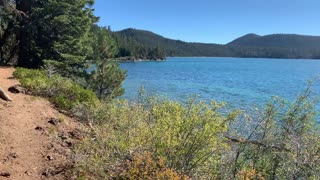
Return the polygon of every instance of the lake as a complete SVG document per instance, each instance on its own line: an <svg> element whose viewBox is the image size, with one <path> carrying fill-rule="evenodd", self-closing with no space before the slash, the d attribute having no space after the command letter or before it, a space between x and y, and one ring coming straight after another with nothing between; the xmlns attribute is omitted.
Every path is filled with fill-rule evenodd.
<svg viewBox="0 0 320 180"><path fill-rule="evenodd" d="M183 101L193 95L199 95L199 99L207 101L214 100L226 102L229 106L242 109L246 109L254 105L260 107L273 96L280 96L292 101L307 85L308 80L315 79L320 73L320 60L282 59L246 58L213 58L209 57L201 58L190 58L180 57L178 58L168 58L167 61L161 62L149 61L151 62L135 62L121 63L121 68L128 70L128 76L123 85L126 91L122 98L133 99L137 97L139 89L143 86L149 94L162 96L166 96L179 101ZM313 88L317 94L320 90L320 82L316 82Z"/></svg>

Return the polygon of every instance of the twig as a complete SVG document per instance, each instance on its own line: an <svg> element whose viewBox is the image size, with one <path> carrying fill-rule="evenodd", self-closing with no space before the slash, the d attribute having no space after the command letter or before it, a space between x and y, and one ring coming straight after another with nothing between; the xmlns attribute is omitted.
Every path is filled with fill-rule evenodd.
<svg viewBox="0 0 320 180"><path fill-rule="evenodd" d="M291 150L286 148L278 147L280 146L270 145L266 144L259 141L251 140L247 140L243 138L235 138L227 136L224 136L224 137L233 142L245 144L251 144L263 147L268 148L274 149L280 151L285 151L290 152Z"/></svg>

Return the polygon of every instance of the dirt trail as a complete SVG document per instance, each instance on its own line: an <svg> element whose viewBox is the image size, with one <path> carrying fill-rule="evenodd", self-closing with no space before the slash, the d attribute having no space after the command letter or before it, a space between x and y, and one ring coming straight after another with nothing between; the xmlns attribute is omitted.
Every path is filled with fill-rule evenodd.
<svg viewBox="0 0 320 180"><path fill-rule="evenodd" d="M72 166L70 161L71 153L70 149L73 144L69 134L73 135L78 124L74 122L54 109L50 103L46 100L41 98L20 94L13 94L8 92L8 87L19 84L17 80L12 78L13 68L8 68L0 67L0 85L13 100L12 102L6 102L0 99L0 179L26 180L31 179L65 179L65 171L66 167Z"/></svg>

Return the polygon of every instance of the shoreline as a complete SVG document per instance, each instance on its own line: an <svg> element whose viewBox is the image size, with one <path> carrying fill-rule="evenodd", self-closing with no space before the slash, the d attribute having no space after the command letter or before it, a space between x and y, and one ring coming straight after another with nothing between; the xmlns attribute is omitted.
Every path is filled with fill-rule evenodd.
<svg viewBox="0 0 320 180"><path fill-rule="evenodd" d="M125 62L138 62L153 61L164 61L168 58L167 57L163 58L164 57L158 58L140 58L128 56L129 57L123 57L115 58L116 61Z"/></svg>

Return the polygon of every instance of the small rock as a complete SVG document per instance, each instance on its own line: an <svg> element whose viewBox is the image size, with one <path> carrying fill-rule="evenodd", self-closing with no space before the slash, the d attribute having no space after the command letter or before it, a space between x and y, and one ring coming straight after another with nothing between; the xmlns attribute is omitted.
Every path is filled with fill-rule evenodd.
<svg viewBox="0 0 320 180"><path fill-rule="evenodd" d="M48 154L47 158L49 161L54 160L53 156L49 155Z"/></svg>
<svg viewBox="0 0 320 180"><path fill-rule="evenodd" d="M53 176L59 174L63 172L64 171L58 168L49 168L45 170L42 174L42 176L47 177Z"/></svg>
<svg viewBox="0 0 320 180"><path fill-rule="evenodd" d="M53 148L54 148L54 144L50 143L47 147L49 150Z"/></svg>
<svg viewBox="0 0 320 180"><path fill-rule="evenodd" d="M51 119L47 122L55 126L56 126L60 123L59 122L58 120L54 118L49 118Z"/></svg>
<svg viewBox="0 0 320 180"><path fill-rule="evenodd" d="M83 139L83 135L80 130L76 130L72 131L68 133L70 138L79 140Z"/></svg>
<svg viewBox="0 0 320 180"><path fill-rule="evenodd" d="M11 175L9 172L5 171L4 172L0 172L0 176L6 177L10 177Z"/></svg>
<svg viewBox="0 0 320 180"><path fill-rule="evenodd" d="M68 147L72 147L73 146L73 142L70 140L66 140L65 143L66 143Z"/></svg>
<svg viewBox="0 0 320 180"><path fill-rule="evenodd" d="M30 176L32 175L32 171L31 170L27 170L26 172L25 170L25 174L29 176Z"/></svg>
<svg viewBox="0 0 320 180"><path fill-rule="evenodd" d="M42 127L38 126L34 129L36 130L41 131L44 129Z"/></svg>
<svg viewBox="0 0 320 180"><path fill-rule="evenodd" d="M12 93L18 94L19 93L26 93L26 89L22 87L19 85L13 85L15 86L11 86L8 90L9 91Z"/></svg>
<svg viewBox="0 0 320 180"><path fill-rule="evenodd" d="M15 153L9 153L9 155L8 156L14 159L15 159L19 156Z"/></svg>
<svg viewBox="0 0 320 180"><path fill-rule="evenodd" d="M62 140L67 140L68 138L64 133L60 133L59 136Z"/></svg>
<svg viewBox="0 0 320 180"><path fill-rule="evenodd" d="M10 153L5 157L7 158L3 159L3 163L6 163L12 161L18 157L19 156L15 153Z"/></svg>

